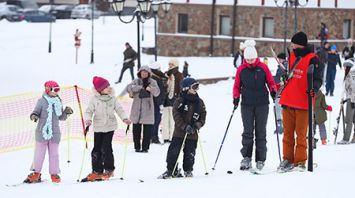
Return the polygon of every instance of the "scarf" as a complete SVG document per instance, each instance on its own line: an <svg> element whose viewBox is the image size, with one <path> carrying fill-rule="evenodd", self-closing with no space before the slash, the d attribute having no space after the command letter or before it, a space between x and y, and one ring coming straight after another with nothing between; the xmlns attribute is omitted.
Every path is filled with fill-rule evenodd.
<svg viewBox="0 0 355 198"><path fill-rule="evenodd" d="M199 119L200 115L200 99L198 95L199 94L194 95L186 93L188 92L186 91L184 91L180 93L180 95L183 99L182 105L180 107L180 112L186 111L187 113L189 110L189 105L193 105L194 107L194 111L192 119L190 124L192 125Z"/></svg>
<svg viewBox="0 0 355 198"><path fill-rule="evenodd" d="M55 113L58 117L62 115L62 105L60 100L59 97L50 97L46 95L44 95L44 97L47 101L48 102L48 106L47 110L48 114L46 122L42 130L42 135L45 140L48 140L52 138L53 137L52 122L53 108L54 106L54 111Z"/></svg>

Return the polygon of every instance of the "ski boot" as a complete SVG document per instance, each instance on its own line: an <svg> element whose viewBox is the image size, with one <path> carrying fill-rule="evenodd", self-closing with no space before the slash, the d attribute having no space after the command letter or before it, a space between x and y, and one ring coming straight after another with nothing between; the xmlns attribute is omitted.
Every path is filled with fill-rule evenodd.
<svg viewBox="0 0 355 198"><path fill-rule="evenodd" d="M277 172L281 173L288 172L292 171L292 170L294 167L295 166L288 161L289 160L286 160L282 161L277 169Z"/></svg>
<svg viewBox="0 0 355 198"><path fill-rule="evenodd" d="M355 134L350 143L354 144L355 142Z"/></svg>
<svg viewBox="0 0 355 198"><path fill-rule="evenodd" d="M102 175L102 179L105 180L107 180L113 177L114 175L114 171L112 170L113 171L106 170L105 171Z"/></svg>
<svg viewBox="0 0 355 198"><path fill-rule="evenodd" d="M301 162L297 164L294 168L296 170L300 172L305 172L306 171L306 167L305 162Z"/></svg>
<svg viewBox="0 0 355 198"><path fill-rule="evenodd" d="M325 139L321 139L322 146L323 145L327 145L327 140Z"/></svg>
<svg viewBox="0 0 355 198"><path fill-rule="evenodd" d="M57 174L53 174L52 176L51 174L51 179L53 183L60 183L61 181L61 179L59 175Z"/></svg>
<svg viewBox="0 0 355 198"><path fill-rule="evenodd" d="M250 170L248 169L252 168L251 158L247 157L245 157L241 162L240 166L240 170Z"/></svg>
<svg viewBox="0 0 355 198"><path fill-rule="evenodd" d="M349 141L347 141L343 139L344 140L342 140L336 144L346 145L344 144L349 144Z"/></svg>
<svg viewBox="0 0 355 198"><path fill-rule="evenodd" d="M90 182L97 181L101 181L103 180L102 175L103 174L99 173L93 171L93 172L88 175L88 176L81 180L81 182Z"/></svg>
<svg viewBox="0 0 355 198"><path fill-rule="evenodd" d="M181 169L177 169L174 173L174 175L172 170L168 170L163 173L163 174L158 177L158 179L165 179L176 178L183 177L183 175L181 173Z"/></svg>
<svg viewBox="0 0 355 198"><path fill-rule="evenodd" d="M193 175L192 171L185 171L184 173L185 177L190 178L194 177L193 176Z"/></svg>
<svg viewBox="0 0 355 198"><path fill-rule="evenodd" d="M41 173L36 172L32 172L34 173L29 174L25 180L24 179L24 183L37 183L41 182Z"/></svg>
<svg viewBox="0 0 355 198"><path fill-rule="evenodd" d="M264 162L262 161L257 161L256 163L256 167L260 172L262 170L264 166Z"/></svg>

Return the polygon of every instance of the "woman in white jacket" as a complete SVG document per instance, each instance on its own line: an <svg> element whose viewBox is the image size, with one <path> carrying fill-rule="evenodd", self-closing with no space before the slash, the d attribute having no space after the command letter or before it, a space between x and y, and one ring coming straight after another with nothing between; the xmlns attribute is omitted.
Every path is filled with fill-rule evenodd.
<svg viewBox="0 0 355 198"><path fill-rule="evenodd" d="M94 95L91 99L85 113L85 125L90 126L93 122L94 136L94 147L91 154L92 158L92 172L87 177L82 180L83 182L88 181L94 181L99 180L108 179L113 176L114 168L114 159L112 147L112 140L114 132L118 126L116 118L114 114L115 113L122 119L125 124L129 125L131 122L128 118L122 107L116 99L114 90L106 79L99 77L95 76L93 79L94 89L93 88Z"/></svg>

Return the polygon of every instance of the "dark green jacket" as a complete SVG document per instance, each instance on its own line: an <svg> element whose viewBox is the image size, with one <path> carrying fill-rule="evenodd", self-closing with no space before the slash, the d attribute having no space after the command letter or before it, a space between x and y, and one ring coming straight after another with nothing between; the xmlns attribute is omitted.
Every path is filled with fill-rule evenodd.
<svg viewBox="0 0 355 198"><path fill-rule="evenodd" d="M123 52L124 56L124 61L123 66L130 67L134 67L134 61L137 57L137 55L136 51L135 51L130 47L128 48Z"/></svg>
<svg viewBox="0 0 355 198"><path fill-rule="evenodd" d="M324 123L327 119L326 108L327 110L328 106L326 103L324 94L319 90L316 95L316 98L314 108L316 124L320 124Z"/></svg>

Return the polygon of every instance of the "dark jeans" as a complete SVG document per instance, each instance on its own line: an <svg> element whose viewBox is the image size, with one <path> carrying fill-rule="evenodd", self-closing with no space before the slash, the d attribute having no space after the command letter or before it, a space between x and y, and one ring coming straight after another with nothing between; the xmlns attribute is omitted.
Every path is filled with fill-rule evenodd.
<svg viewBox="0 0 355 198"><path fill-rule="evenodd" d="M331 67L330 69L329 65L327 69L326 80L326 93L330 93L333 94L335 86L334 82L335 80L336 72L336 68Z"/></svg>
<svg viewBox="0 0 355 198"><path fill-rule="evenodd" d="M115 170L114 163L114 159L112 147L112 140L114 132L113 131L105 133L97 132L94 133L94 147L91 153L92 159L92 170L98 173L103 173L104 170L111 171Z"/></svg>
<svg viewBox="0 0 355 198"><path fill-rule="evenodd" d="M159 139L158 132L159 134L159 127L161 120L162 114L160 112L160 106L155 104L154 105L154 114L155 122L152 129L152 139Z"/></svg>
<svg viewBox="0 0 355 198"><path fill-rule="evenodd" d="M143 124L137 124L133 124L133 134L134 146L135 150L139 150L144 150L148 151L149 149L150 144L151 136L153 125ZM142 149L141 148L141 139L142 125L143 125L143 136L142 145Z"/></svg>
<svg viewBox="0 0 355 198"><path fill-rule="evenodd" d="M266 154L267 150L266 143L267 143L266 138L266 127L269 109L268 103L265 105L255 106L241 105L241 113L243 124L244 129L242 135L242 146L241 153L243 157L247 157L252 158L253 147L254 141L254 134L255 134L256 150L256 154L255 161L266 161ZM255 129L255 133L254 132Z"/></svg>
<svg viewBox="0 0 355 198"><path fill-rule="evenodd" d="M183 159L183 170L186 171L192 171L195 160L195 156L197 145L197 140L191 139L186 139L184 148L183 149L183 154L184 152ZM166 162L167 162L167 169L173 171L176 161L177 163L179 153L182 145L183 139L184 138L173 137L168 150Z"/></svg>
<svg viewBox="0 0 355 198"><path fill-rule="evenodd" d="M133 66L131 67L127 66L123 66L121 70L121 72L118 82L121 82L123 77L124 72L128 69L130 69L130 72L132 80L134 80L134 77Z"/></svg>

